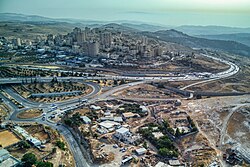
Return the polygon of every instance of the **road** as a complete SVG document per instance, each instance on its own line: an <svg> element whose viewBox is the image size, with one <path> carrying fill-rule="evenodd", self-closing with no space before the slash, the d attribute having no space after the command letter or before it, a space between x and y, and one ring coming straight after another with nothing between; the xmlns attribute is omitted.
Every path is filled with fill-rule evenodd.
<svg viewBox="0 0 250 167"><path fill-rule="evenodd" d="M222 79L233 75L239 72L239 67L235 64L231 62L214 57L207 55L203 54L203 56L207 57L226 64L230 66L231 67L227 70L219 73L213 74L212 74L208 77L204 77L207 72L201 73L199 73L199 77L193 74L184 74L184 73L180 75L168 77L145 77L125 76L105 75L101 75L93 77L57 77L58 82L59 81L64 81L75 80L77 81L88 80L109 79L114 80L112 79L117 79L121 80L122 79L138 81L142 81L146 82L153 81L189 81L194 80L192 81L200 80L204 80L208 82L212 80ZM1 78L0 80L0 84L10 84L17 83L30 82L35 79L35 77L29 77L23 78L25 77L21 77L17 78ZM40 82L49 82L54 78L52 77L36 77L37 81ZM29 69L34 69L34 67L25 67ZM63 71L65 72L71 72L69 71ZM49 70L47 69L41 69L44 70ZM62 71L63 70L56 70L58 71Z"/></svg>
<svg viewBox="0 0 250 167"><path fill-rule="evenodd" d="M61 125L55 127L55 125L49 125L50 127L53 126L58 130L61 135L63 135L69 145L75 161L76 167L89 167L89 165L85 158L83 158L84 156L76 140L68 129Z"/></svg>
<svg viewBox="0 0 250 167"><path fill-rule="evenodd" d="M213 59L214 59L221 62L229 65L231 67L227 70L216 74L212 74L209 79L201 81L194 83L191 84L181 88L181 90L184 90L188 88L196 85L205 83L221 79L229 77L233 75L234 75L239 72L240 68L235 64L228 61L213 57ZM204 54L202 55L210 58L212 58L212 56L209 56Z"/></svg>

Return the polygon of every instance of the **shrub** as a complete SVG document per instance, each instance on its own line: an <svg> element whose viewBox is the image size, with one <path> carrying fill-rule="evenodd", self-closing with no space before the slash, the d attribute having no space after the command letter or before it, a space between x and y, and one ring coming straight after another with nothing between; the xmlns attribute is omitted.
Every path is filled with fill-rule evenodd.
<svg viewBox="0 0 250 167"><path fill-rule="evenodd" d="M24 155L21 160L23 162L24 166L25 167L30 167L35 164L36 164L37 160L36 156L32 153L28 153L24 154Z"/></svg>
<svg viewBox="0 0 250 167"><path fill-rule="evenodd" d="M65 143L59 140L57 141L56 142L56 146L58 146L61 150L65 150Z"/></svg>

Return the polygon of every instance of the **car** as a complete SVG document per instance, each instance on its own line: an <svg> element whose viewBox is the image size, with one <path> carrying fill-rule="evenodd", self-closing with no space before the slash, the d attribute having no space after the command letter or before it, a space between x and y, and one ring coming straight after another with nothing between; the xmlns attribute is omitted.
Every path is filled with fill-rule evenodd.
<svg viewBox="0 0 250 167"><path fill-rule="evenodd" d="M114 143L113 148L118 148L118 146L119 145L115 144Z"/></svg>
<svg viewBox="0 0 250 167"><path fill-rule="evenodd" d="M41 145L40 148L46 148L46 146L45 145Z"/></svg>
<svg viewBox="0 0 250 167"><path fill-rule="evenodd" d="M119 151L124 152L126 151L126 147L125 149L124 147L119 150Z"/></svg>
<svg viewBox="0 0 250 167"><path fill-rule="evenodd" d="M83 99L82 102L88 102L88 99Z"/></svg>

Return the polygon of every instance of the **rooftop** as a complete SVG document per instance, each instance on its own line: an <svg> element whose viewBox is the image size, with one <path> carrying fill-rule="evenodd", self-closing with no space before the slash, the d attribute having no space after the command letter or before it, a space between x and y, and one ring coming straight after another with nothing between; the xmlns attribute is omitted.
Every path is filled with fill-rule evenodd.
<svg viewBox="0 0 250 167"><path fill-rule="evenodd" d="M137 153L138 154L143 154L147 152L147 150L143 147L135 150Z"/></svg>
<svg viewBox="0 0 250 167"><path fill-rule="evenodd" d="M152 133L155 138L158 139L163 136L165 135L161 132L154 132Z"/></svg>
<svg viewBox="0 0 250 167"><path fill-rule="evenodd" d="M21 162L17 159L13 157L9 157L9 158L0 163L0 167L11 167L15 166Z"/></svg>
<svg viewBox="0 0 250 167"><path fill-rule="evenodd" d="M5 155L10 153L5 149L0 149L0 157L4 156Z"/></svg>
<svg viewBox="0 0 250 167"><path fill-rule="evenodd" d="M179 160L169 160L169 164L173 166L180 166L181 164Z"/></svg>
<svg viewBox="0 0 250 167"><path fill-rule="evenodd" d="M113 128L114 126L119 125L121 125L119 123L112 121L106 121L99 123L99 125L107 129Z"/></svg>
<svg viewBox="0 0 250 167"><path fill-rule="evenodd" d="M81 116L80 118L86 123L92 122L91 121L91 119L86 116Z"/></svg>
<svg viewBox="0 0 250 167"><path fill-rule="evenodd" d="M138 115L131 112L127 112L122 114L123 116L124 117L126 118L135 117L133 116Z"/></svg>
<svg viewBox="0 0 250 167"><path fill-rule="evenodd" d="M116 130L117 133L123 134L129 132L129 129L127 128L121 127L121 128Z"/></svg>

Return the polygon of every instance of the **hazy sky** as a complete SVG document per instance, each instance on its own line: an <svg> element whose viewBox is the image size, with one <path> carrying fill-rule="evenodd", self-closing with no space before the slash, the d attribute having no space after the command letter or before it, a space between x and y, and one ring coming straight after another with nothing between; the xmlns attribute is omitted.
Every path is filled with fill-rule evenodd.
<svg viewBox="0 0 250 167"><path fill-rule="evenodd" d="M106 21L119 20L131 20L154 23L157 23L165 25L219 25L243 27L250 27L250 0L0 0L0 12L9 12L27 14L32 14L56 18L74 18Z"/></svg>

